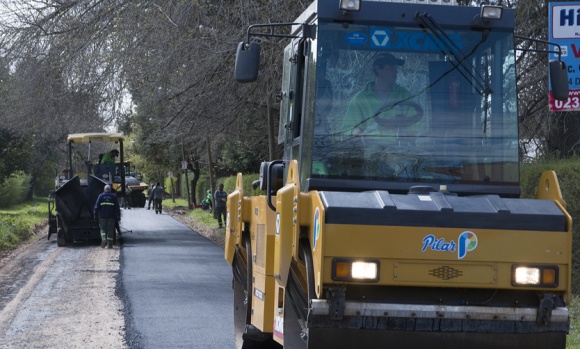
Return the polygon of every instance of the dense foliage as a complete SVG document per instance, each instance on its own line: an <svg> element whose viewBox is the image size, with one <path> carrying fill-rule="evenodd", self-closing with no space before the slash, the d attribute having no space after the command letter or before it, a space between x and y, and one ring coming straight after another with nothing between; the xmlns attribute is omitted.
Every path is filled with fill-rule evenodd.
<svg viewBox="0 0 580 349"><path fill-rule="evenodd" d="M48 207L45 199L37 199L20 204L11 204L4 210L0 209L0 251L16 247L22 242L31 237L33 228L38 226L42 226L41 222L46 220L48 213Z"/></svg>
<svg viewBox="0 0 580 349"><path fill-rule="evenodd" d="M5 208L15 204L24 203L22 202L26 201L27 195L30 189L30 181L31 177L23 172L19 171L20 172L13 172L9 177L5 178L0 189L0 208Z"/></svg>

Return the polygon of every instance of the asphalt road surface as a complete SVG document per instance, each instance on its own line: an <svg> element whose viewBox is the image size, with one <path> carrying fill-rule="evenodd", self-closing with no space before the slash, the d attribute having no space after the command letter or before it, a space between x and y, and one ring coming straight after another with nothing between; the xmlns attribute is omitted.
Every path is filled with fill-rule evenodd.
<svg viewBox="0 0 580 349"><path fill-rule="evenodd" d="M231 269L223 259L223 249L166 214L159 215L144 209L123 210L123 244L112 249L102 249L96 244L79 244L58 248L54 236L49 242L46 238L46 229L38 233L33 241L0 260L0 349L45 348L73 349L80 348L135 349L182 348L234 348L231 278Z"/></svg>
<svg viewBox="0 0 580 349"><path fill-rule="evenodd" d="M224 258L222 249L165 213L157 215L151 209L123 210L122 227L133 232L123 234L124 241L121 253L121 289L119 293L124 300L125 310L128 315L127 328L127 338L131 348L233 348L232 273Z"/></svg>

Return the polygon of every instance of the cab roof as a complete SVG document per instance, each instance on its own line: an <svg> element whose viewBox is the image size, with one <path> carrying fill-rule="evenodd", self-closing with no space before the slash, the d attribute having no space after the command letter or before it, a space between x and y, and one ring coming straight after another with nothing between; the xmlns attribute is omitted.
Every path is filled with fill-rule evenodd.
<svg viewBox="0 0 580 349"><path fill-rule="evenodd" d="M81 143L98 142L114 142L123 141L124 137L123 133L79 133L75 134L69 134L67 138L67 142Z"/></svg>

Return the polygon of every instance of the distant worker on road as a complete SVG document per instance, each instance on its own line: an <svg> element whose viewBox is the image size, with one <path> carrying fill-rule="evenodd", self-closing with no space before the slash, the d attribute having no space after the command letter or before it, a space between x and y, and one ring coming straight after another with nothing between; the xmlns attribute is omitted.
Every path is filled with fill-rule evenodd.
<svg viewBox="0 0 580 349"><path fill-rule="evenodd" d="M119 151L116 149L114 149L104 154L100 162L100 164L105 164L114 165L115 163L115 156L116 158L119 154Z"/></svg>
<svg viewBox="0 0 580 349"><path fill-rule="evenodd" d="M115 224L119 222L121 218L121 212L119 203L116 195L113 193L110 185L105 185L104 192L99 195L95 204L94 209L93 216L99 223L101 238L101 248L113 248L113 244L115 231Z"/></svg>
<svg viewBox="0 0 580 349"><path fill-rule="evenodd" d="M211 190L207 190L206 198L202 201L202 209L205 210L209 210L211 214L212 210L212 205L213 205L212 201L213 201L212 197Z"/></svg>
<svg viewBox="0 0 580 349"><path fill-rule="evenodd" d="M222 228L224 223L226 222L226 213L227 207L226 209L227 198L228 194L223 190L224 186L223 184L219 184L219 186L214 195L215 201L215 214L219 224L219 228ZM222 216L223 218L223 224L222 221Z"/></svg>
<svg viewBox="0 0 580 349"><path fill-rule="evenodd" d="M162 203L164 192L164 188L159 184L161 183L157 182L155 187L153 190L154 209L156 214L161 214L162 212Z"/></svg>
<svg viewBox="0 0 580 349"><path fill-rule="evenodd" d="M155 188L155 184L153 183L152 182L148 191L148 205L147 210L150 210L153 202L153 193Z"/></svg>

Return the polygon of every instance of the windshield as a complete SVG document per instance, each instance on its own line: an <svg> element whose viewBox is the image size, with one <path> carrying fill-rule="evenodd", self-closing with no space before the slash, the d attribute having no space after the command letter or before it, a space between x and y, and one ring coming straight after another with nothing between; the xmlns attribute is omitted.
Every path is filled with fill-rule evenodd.
<svg viewBox="0 0 580 349"><path fill-rule="evenodd" d="M446 183L517 184L519 179L518 166L518 140L513 38L511 32L464 30L444 28L444 36L414 27L391 27L367 25L351 25L346 28L340 23L319 23L318 37L315 43L316 81L315 120L313 127L314 145L312 151L311 178L345 178L396 181Z"/></svg>

